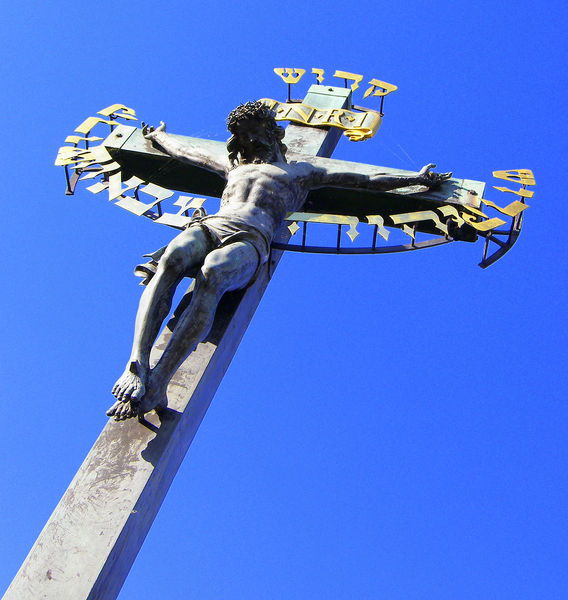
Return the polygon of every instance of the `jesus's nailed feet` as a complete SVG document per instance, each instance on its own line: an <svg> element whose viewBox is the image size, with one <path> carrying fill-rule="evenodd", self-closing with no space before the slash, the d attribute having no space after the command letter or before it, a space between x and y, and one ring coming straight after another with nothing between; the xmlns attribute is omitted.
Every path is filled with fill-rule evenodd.
<svg viewBox="0 0 568 600"><path fill-rule="evenodd" d="M139 404L131 401L128 402L116 401L114 405L107 410L106 414L110 417L114 417L114 421L119 421L128 419L138 415L138 410Z"/></svg>
<svg viewBox="0 0 568 600"><path fill-rule="evenodd" d="M139 362L135 361L131 361L127 366L124 372L112 389L112 394L117 398L117 402L105 413L110 417L114 417L116 421L127 419L137 415L140 403L146 392L146 382L148 375L148 369L141 366Z"/></svg>

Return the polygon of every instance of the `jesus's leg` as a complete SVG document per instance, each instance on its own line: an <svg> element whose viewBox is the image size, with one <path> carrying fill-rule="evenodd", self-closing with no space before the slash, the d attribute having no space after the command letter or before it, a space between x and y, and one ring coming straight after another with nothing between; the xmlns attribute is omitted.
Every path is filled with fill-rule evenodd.
<svg viewBox="0 0 568 600"><path fill-rule="evenodd" d="M185 358L196 348L197 344L206 338L211 328L219 301L225 292L243 288L250 282L256 271L259 259L258 254L254 247L246 241L239 241L213 251L207 257L196 279L196 286L191 303L181 316L172 334L170 341L158 363L150 372L147 392L140 406L139 415L148 412L157 406L166 404L166 392L169 381Z"/></svg>
<svg viewBox="0 0 568 600"><path fill-rule="evenodd" d="M149 358L151 349L163 322L170 310L174 292L181 279L197 269L211 248L211 242L200 227L190 227L175 238L169 245L159 262L156 273L149 283L142 295L136 319L133 347L126 369L111 391L118 401L107 411L107 415L112 416L119 420L133 416L135 412L135 405L140 402L146 391L146 382L149 369Z"/></svg>

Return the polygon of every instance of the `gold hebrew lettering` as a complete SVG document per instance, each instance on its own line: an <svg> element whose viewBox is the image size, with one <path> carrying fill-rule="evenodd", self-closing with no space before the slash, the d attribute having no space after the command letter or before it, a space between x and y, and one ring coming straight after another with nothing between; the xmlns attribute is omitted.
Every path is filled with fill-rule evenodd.
<svg viewBox="0 0 568 600"><path fill-rule="evenodd" d="M281 77L284 82L288 84L294 84L298 83L305 73L305 69L291 68L274 68L274 72Z"/></svg>
<svg viewBox="0 0 568 600"><path fill-rule="evenodd" d="M101 141L104 139L103 138L95 136L89 137L75 136L71 135L66 137L65 142L66 143L78 144L81 141L93 142L97 141Z"/></svg>
<svg viewBox="0 0 568 600"><path fill-rule="evenodd" d="M117 162L113 161L111 156L103 146L96 146L89 149L89 153L92 160L88 163L82 163L75 166L76 169L84 169L85 167L97 164L101 165L101 167L86 172L81 176L81 180L85 180L92 179L97 176L119 170L120 166Z"/></svg>
<svg viewBox="0 0 568 600"><path fill-rule="evenodd" d="M206 199L188 196L180 195L173 204L181 208L179 210L176 214L169 213L165 213L158 217L155 222L180 229L184 228L192 221L192 216L187 214L188 210L192 208L195 209L201 208Z"/></svg>
<svg viewBox="0 0 568 600"><path fill-rule="evenodd" d="M318 110L313 118L319 120L318 125L325 125L338 126L343 127L343 123L341 122L341 118L345 113L344 109L332 108L327 109L322 109Z"/></svg>
<svg viewBox="0 0 568 600"><path fill-rule="evenodd" d="M439 212L445 217L449 217L453 218L458 226L462 225L466 222L478 231L486 232L499 226L505 224L505 222L498 218L494 218L488 219L484 213L478 210L468 206L467 210L474 213L478 216L484 217L487 220L481 221L475 221L475 216L464 212L460 215L454 206L443 206L436 209Z"/></svg>
<svg viewBox="0 0 568 600"><path fill-rule="evenodd" d="M344 135L348 137L349 140L354 142L363 141L369 139L375 135L376 131L366 128L360 129L349 129L344 132Z"/></svg>
<svg viewBox="0 0 568 600"><path fill-rule="evenodd" d="M387 242L390 234L390 233L384 226L384 218L380 215L367 215L366 218L368 223L377 226L377 230L380 236Z"/></svg>
<svg viewBox="0 0 568 600"><path fill-rule="evenodd" d="M356 228L356 224L350 223L349 226L350 224L348 231L346 232L348 236L351 240L351 242L354 242L357 237L358 237L359 233Z"/></svg>
<svg viewBox="0 0 568 600"><path fill-rule="evenodd" d="M138 188L141 185L145 183L145 181L139 177L133 176L126 181L122 183L124 183L126 187L124 189L123 188L121 193L123 194L128 191Z"/></svg>
<svg viewBox="0 0 568 600"><path fill-rule="evenodd" d="M91 151L73 146L62 146L58 151L55 162L55 166L62 166L69 165L76 169L84 168L95 162Z"/></svg>
<svg viewBox="0 0 568 600"><path fill-rule="evenodd" d="M506 187L503 187L493 186L495 190L496 189L502 192L511 193L515 194L524 198L532 198L534 195L534 191L523 188L522 188L518 190L512 190Z"/></svg>
<svg viewBox="0 0 568 600"><path fill-rule="evenodd" d="M196 209L201 208L206 200L205 198L180 195L176 201L172 204L181 208L178 212L180 215L185 212L191 208Z"/></svg>
<svg viewBox="0 0 568 600"><path fill-rule="evenodd" d="M314 113L316 109L307 105L297 103L297 104L293 105L293 112L300 116L296 120L303 120L303 122L308 123L311 117Z"/></svg>
<svg viewBox="0 0 568 600"><path fill-rule="evenodd" d="M505 221L498 218L491 218L484 221L479 222L475 221L475 217L464 212L462 215L465 222L466 222L474 228L479 231L486 232L493 229L497 227L505 224Z"/></svg>
<svg viewBox="0 0 568 600"><path fill-rule="evenodd" d="M137 120L136 115L134 109L129 108L121 104L115 104L101 110L96 113L108 117L114 116L115 117L119 117L126 120Z"/></svg>
<svg viewBox="0 0 568 600"><path fill-rule="evenodd" d="M64 142L73 144L76 146L81 140L88 139L81 136L74 136L70 135L72 136L67 136Z"/></svg>
<svg viewBox="0 0 568 600"><path fill-rule="evenodd" d="M530 206L519 201L515 201L511 203L505 207L501 207L489 200L481 199L482 203L495 209L505 215L512 217L516 216L525 210Z"/></svg>
<svg viewBox="0 0 568 600"><path fill-rule="evenodd" d="M71 155L75 157L79 160L87 159L92 160L92 151L87 149L73 146L64 146L59 149L60 153L65 156L67 155Z"/></svg>
<svg viewBox="0 0 568 600"><path fill-rule="evenodd" d="M375 111L356 112L344 109L333 108L325 109L317 109L308 105L299 103L280 103L274 100L265 98L260 101L276 112L276 121L287 120L312 126L331 126L341 128L350 141L359 141L367 139L375 135L381 125L381 115Z"/></svg>
<svg viewBox="0 0 568 600"><path fill-rule="evenodd" d="M104 169L100 168L98 169L86 171L83 172L80 178L81 181L93 179L99 175L103 174L103 170Z"/></svg>
<svg viewBox="0 0 568 600"><path fill-rule="evenodd" d="M374 96L385 96L398 89L399 88L395 85L372 78L369 82L371 85L364 94L363 98L366 98L372 94Z"/></svg>
<svg viewBox="0 0 568 600"><path fill-rule="evenodd" d="M78 155L80 150L73 146L63 146L58 149L58 152L55 161L55 166L62 166L69 165L75 163L80 159Z"/></svg>
<svg viewBox="0 0 568 600"><path fill-rule="evenodd" d="M89 117L79 125L79 126L75 128L74 132L82 134L86 136L93 128L93 127L99 123L103 123L109 125L114 125L113 121L107 120L97 117Z"/></svg>
<svg viewBox="0 0 568 600"><path fill-rule="evenodd" d="M161 224L171 227L179 229L183 229L191 222L192 218L188 216L170 213L164 213L156 219L155 218L155 222Z"/></svg>
<svg viewBox="0 0 568 600"><path fill-rule="evenodd" d="M88 149L93 159L101 165L110 161L113 159L104 146L100 145Z"/></svg>
<svg viewBox="0 0 568 600"><path fill-rule="evenodd" d="M269 109L275 110L275 109L280 103L277 101L272 99L266 98L262 98L260 101L264 103Z"/></svg>
<svg viewBox="0 0 568 600"><path fill-rule="evenodd" d="M160 202L157 198L154 202L147 204L144 203L131 196L119 196L117 202L114 204L138 216L142 216Z"/></svg>
<svg viewBox="0 0 568 600"><path fill-rule="evenodd" d="M113 181L114 174L109 179L109 199L112 200L118 197L118 201L115 204L138 216L142 216L164 200L175 194L173 192L155 184L151 183L139 188L144 193L154 198L153 202L147 203L143 202L134 197L121 195L127 190L140 185L140 180L137 178L128 179L126 190L121 190L120 178Z"/></svg>
<svg viewBox="0 0 568 600"><path fill-rule="evenodd" d="M307 105L295 103L296 104L279 104L276 110L277 120L291 120L308 124L310 118L314 112L315 109Z"/></svg>
<svg viewBox="0 0 568 600"><path fill-rule="evenodd" d="M110 173L113 171L117 171L120 169L120 165L116 162L112 161L114 162L107 163L102 166L99 171L99 173Z"/></svg>
<svg viewBox="0 0 568 600"><path fill-rule="evenodd" d="M160 202L174 195L174 192L170 190L157 185L153 183L148 183L144 188L140 188L140 192L141 191L156 198L158 202Z"/></svg>
<svg viewBox="0 0 568 600"><path fill-rule="evenodd" d="M93 149L78 149L79 151L76 155L80 157L81 160L93 161L96 160L95 155L93 152Z"/></svg>
<svg viewBox="0 0 568 600"><path fill-rule="evenodd" d="M446 224L442 223L438 215L432 210L428 210L426 211L420 211L391 215L391 219L395 225L411 223L415 223L423 221L433 221L436 228L444 234L447 235L448 232Z"/></svg>
<svg viewBox="0 0 568 600"><path fill-rule="evenodd" d="M112 201L122 195L121 176L121 171L110 175L109 178L109 201Z"/></svg>
<svg viewBox="0 0 568 600"><path fill-rule="evenodd" d="M351 86L351 91L355 91L359 87L359 83L362 81L364 76L356 74L343 71L336 70L333 76L335 77L353 81L354 82Z"/></svg>
<svg viewBox="0 0 568 600"><path fill-rule="evenodd" d="M463 206L463 209L468 211L479 217L485 218L489 218L488 217L485 213L478 209L469 205L465 206ZM462 217L464 213L462 213Z"/></svg>
<svg viewBox="0 0 568 600"><path fill-rule="evenodd" d="M445 217L451 217L455 220L457 225L460 226L464 223L464 221L454 206L442 206L435 209L439 212Z"/></svg>
<svg viewBox="0 0 568 600"><path fill-rule="evenodd" d="M508 170L496 171L492 173L495 178L502 179L508 181L517 183L523 185L535 185L536 183L532 171L528 169L519 169L515 170Z"/></svg>
<svg viewBox="0 0 568 600"><path fill-rule="evenodd" d="M105 190L109 187L109 183L107 182L96 182L96 183L86 188L89 191L94 194L97 194Z"/></svg>
<svg viewBox="0 0 568 600"><path fill-rule="evenodd" d="M94 161L85 161L87 162L82 162L74 163L70 165L71 168L77 171L81 171L90 167L94 165Z"/></svg>
<svg viewBox="0 0 568 600"><path fill-rule="evenodd" d="M345 225L349 225L349 229L346 234L351 238L352 243L359 234L356 228L359 222L359 218L352 216L348 216L329 214L306 213L297 212L293 213L289 213L286 217L286 221L295 221L330 224Z"/></svg>
<svg viewBox="0 0 568 600"><path fill-rule="evenodd" d="M73 156L77 155L84 150L75 146L63 146L58 149L58 155L64 156L68 156L72 155Z"/></svg>
<svg viewBox="0 0 568 600"><path fill-rule="evenodd" d="M364 113L350 113L356 115L363 115L359 123L346 130L343 134L348 137L350 141L361 141L372 138L377 132L381 124L381 118L379 114L373 111L369 111Z"/></svg>
<svg viewBox="0 0 568 600"><path fill-rule="evenodd" d="M113 200L125 192L135 187L139 184L128 187L122 190L121 172L115 172L120 170L120 166L117 162L112 162L104 165L98 172L99 174L106 173L113 173L109 179L110 183L109 188L109 201ZM133 176L129 181L133 179L139 180Z"/></svg>
<svg viewBox="0 0 568 600"><path fill-rule="evenodd" d="M294 221L287 227L290 232L292 236L294 236L300 228L297 223L297 222Z"/></svg>
<svg viewBox="0 0 568 600"><path fill-rule="evenodd" d="M316 76L318 84L321 84L324 80L324 69L316 68L312 68L312 74L316 74Z"/></svg>
<svg viewBox="0 0 568 600"><path fill-rule="evenodd" d="M275 109L276 115L276 120L288 120L290 114L293 110L293 104L284 104L278 103Z"/></svg>

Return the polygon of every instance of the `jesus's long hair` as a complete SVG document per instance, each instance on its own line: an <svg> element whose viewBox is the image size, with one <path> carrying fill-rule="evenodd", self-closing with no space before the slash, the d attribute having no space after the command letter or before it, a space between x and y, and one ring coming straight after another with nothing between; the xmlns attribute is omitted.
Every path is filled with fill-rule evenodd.
<svg viewBox="0 0 568 600"><path fill-rule="evenodd" d="M229 161L232 166L237 166L239 162L239 154L240 148L238 140L234 134L239 123L240 122L247 119L255 119L264 123L269 136L278 146L284 157L287 150L286 146L282 141L286 131L275 122L275 112L261 101L251 101L240 105L233 110L229 115L227 119L227 128L233 134L227 142L227 148L229 155Z"/></svg>

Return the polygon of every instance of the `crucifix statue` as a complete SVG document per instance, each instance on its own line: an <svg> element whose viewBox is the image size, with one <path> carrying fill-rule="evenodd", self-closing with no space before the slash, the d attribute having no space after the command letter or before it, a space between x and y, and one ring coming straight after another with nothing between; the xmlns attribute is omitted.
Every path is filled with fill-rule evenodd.
<svg viewBox="0 0 568 600"><path fill-rule="evenodd" d="M416 172L330 159L342 131L352 142L372 138L382 121L384 97L398 88L373 78L363 97L380 97L379 110L356 107L351 98L364 76L337 70L334 76L344 80L345 87L323 85L324 69L312 69L317 80L302 101L291 99L290 89L305 73L305 69L274 69L289 87L287 102L264 99L237 106L227 118L230 137L227 143L166 133L163 123L155 129L143 124L141 129L117 121L135 121L135 111L117 103L82 122L57 153L56 164L65 167L68 194L72 194L78 181L93 182L87 189L94 193L106 192L112 204L180 231L168 246L150 255L151 261L137 268L145 287L137 314L132 350L124 372L111 390L117 400L107 413L110 418L4 596L5 600L28 598L88 600L113 600L117 595L284 250L349 254L413 251L456 241L486 240L481 265L487 267L506 253L517 240L534 179L529 169L494 172L495 177L521 185L521 189L496 188L518 198L505 207L484 198L484 182L453 178L451 173L435 174L431 163ZM309 244L308 227L338 227L334 245ZM186 276L195 280L165 325L176 287ZM208 216L202 206L204 199L175 193L199 194L220 200L220 208ZM105 139L91 133L104 124L112 129ZM367 246L362 240L358 226L367 229ZM405 243L391 244L391 237L403 236ZM499 217L488 217L487 208L498 211ZM164 209L171 199L178 212ZM301 230L299 245L289 241ZM291 121L286 130L277 123ZM347 236L352 246L342 245Z"/></svg>
<svg viewBox="0 0 568 600"><path fill-rule="evenodd" d="M414 175L393 175L379 172L370 176L344 170L316 166L305 157L300 160L286 160L286 147L282 142L285 132L275 121L276 114L263 103L256 101L240 105L228 115L228 129L232 135L227 144L227 155L220 155L186 143L181 143L167 134L163 123L156 129L145 125L142 131L145 138L168 155L179 161L200 166L221 176L225 182L220 209L216 214L197 218L169 244L159 259L157 270L144 291L136 320L133 348L126 369L111 391L118 399L106 414L120 420L165 407L167 385L181 363L209 333L219 300L226 292L241 289L251 284L268 258L273 238L282 226L286 215L302 208L310 190L325 187L385 191L417 184L430 190L451 177L451 173L437 174L430 171L436 165L430 164ZM191 302L179 319L168 345L156 365L150 370L150 352L163 322L170 310L173 293L181 280L187 276L195 278L196 285Z"/></svg>

